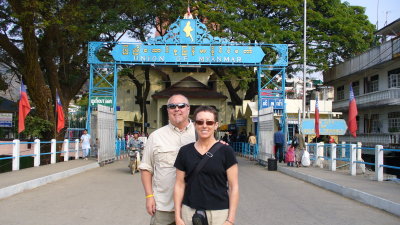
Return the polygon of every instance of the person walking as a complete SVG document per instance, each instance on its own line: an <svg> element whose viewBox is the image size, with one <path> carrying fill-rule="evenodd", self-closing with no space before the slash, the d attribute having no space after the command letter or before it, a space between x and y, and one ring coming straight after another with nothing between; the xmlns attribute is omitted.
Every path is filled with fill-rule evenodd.
<svg viewBox="0 0 400 225"><path fill-rule="evenodd" d="M250 155L250 159L253 159L255 152L255 147L257 142L256 140L256 136L251 132L249 132L248 143L249 143Z"/></svg>
<svg viewBox="0 0 400 225"><path fill-rule="evenodd" d="M299 167L301 166L301 162L305 148L305 142L302 134L300 134L298 129L296 127L295 132L295 134L291 143L296 142L295 147L295 154L296 166Z"/></svg>
<svg viewBox="0 0 400 225"><path fill-rule="evenodd" d="M274 133L274 144L276 149L275 154L275 159L282 163L283 160L283 149L285 141L285 137L284 134L281 129L281 126L278 126L278 131Z"/></svg>
<svg viewBox="0 0 400 225"><path fill-rule="evenodd" d="M151 133L146 143L143 153L143 157L139 168L141 171L141 178L145 193L146 203L146 209L151 218L150 225L171 225L175 224L173 193L176 175L176 170L174 163L179 150L182 146L190 143L195 142L195 131L193 123L189 119L190 108L188 99L182 95L178 94L170 97L167 103L167 109L169 121L168 125L162 127Z"/></svg>
<svg viewBox="0 0 400 225"><path fill-rule="evenodd" d="M182 147L179 152L175 162L176 172L176 179L174 196L175 208L175 219L177 225L188 225L197 224L196 219L192 220L194 213L204 215L203 219L208 221L208 225L234 225L239 198L238 170L237 161L233 149L229 146L221 144L215 139L214 134L218 126L218 114L216 110L209 106L200 106L194 111L195 125L195 129L199 138L195 143L191 143Z"/></svg>
<svg viewBox="0 0 400 225"><path fill-rule="evenodd" d="M89 135L86 128L83 132L83 134L80 139L80 141L82 149L82 158L86 160L89 159L86 157L88 157L90 149L90 142L91 138L90 133Z"/></svg>

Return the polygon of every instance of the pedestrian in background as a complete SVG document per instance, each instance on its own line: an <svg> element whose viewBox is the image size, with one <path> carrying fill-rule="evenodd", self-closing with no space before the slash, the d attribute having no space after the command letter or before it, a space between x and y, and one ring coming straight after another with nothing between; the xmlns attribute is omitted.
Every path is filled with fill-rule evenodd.
<svg viewBox="0 0 400 225"><path fill-rule="evenodd" d="M301 166L301 162L305 147L305 142L302 134L300 134L298 129L296 127L295 132L295 134L292 142L295 141L297 142L297 146L295 148L295 152L296 166L299 167Z"/></svg>
<svg viewBox="0 0 400 225"><path fill-rule="evenodd" d="M82 150L82 158L86 160L88 159L90 148L90 142L91 138L90 133L89 135L86 129L83 132L83 134L80 139Z"/></svg>
<svg viewBox="0 0 400 225"><path fill-rule="evenodd" d="M275 155L275 159L276 159L280 162L284 161L283 160L283 149L285 141L285 137L284 134L281 129L281 126L278 126L278 131L274 133L274 144L276 148Z"/></svg>

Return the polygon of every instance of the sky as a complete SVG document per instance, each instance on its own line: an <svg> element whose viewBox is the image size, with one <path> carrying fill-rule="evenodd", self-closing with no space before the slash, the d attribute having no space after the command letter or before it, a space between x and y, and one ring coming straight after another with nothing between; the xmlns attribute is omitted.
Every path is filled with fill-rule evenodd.
<svg viewBox="0 0 400 225"><path fill-rule="evenodd" d="M378 30L385 26L385 23L388 24L400 18L400 0L342 0L342 3L346 1L352 5L362 6L366 8L366 12L365 13L368 17L371 23L375 25L377 24L377 17L378 19Z"/></svg>

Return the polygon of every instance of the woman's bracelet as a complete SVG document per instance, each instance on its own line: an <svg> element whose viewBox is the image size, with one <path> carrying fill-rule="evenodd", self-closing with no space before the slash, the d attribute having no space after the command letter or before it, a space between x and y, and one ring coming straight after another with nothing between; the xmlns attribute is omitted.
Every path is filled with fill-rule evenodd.
<svg viewBox="0 0 400 225"><path fill-rule="evenodd" d="M148 195L145 197L146 199L154 196L154 194L149 194L151 195Z"/></svg>
<svg viewBox="0 0 400 225"><path fill-rule="evenodd" d="M230 224L234 225L234 223L227 219L226 222L230 223Z"/></svg>

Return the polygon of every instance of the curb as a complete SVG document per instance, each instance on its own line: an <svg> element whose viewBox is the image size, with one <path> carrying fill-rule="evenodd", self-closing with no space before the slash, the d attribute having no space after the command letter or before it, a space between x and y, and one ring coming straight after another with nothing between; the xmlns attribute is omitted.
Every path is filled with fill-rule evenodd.
<svg viewBox="0 0 400 225"><path fill-rule="evenodd" d="M0 189L0 199L6 198L22 192L24 191L33 189L40 186L65 178L72 176L76 174L84 172L91 169L99 167L99 163L93 163L91 164L72 169L57 173L46 176L32 180L24 182L14 185L10 186Z"/></svg>
<svg viewBox="0 0 400 225"><path fill-rule="evenodd" d="M352 199L367 205L386 211L400 217L400 204L374 195L369 194L365 192L344 186L322 179L305 174L300 172L294 171L284 167L278 167L278 171L285 174L307 182L336 193L348 198Z"/></svg>

